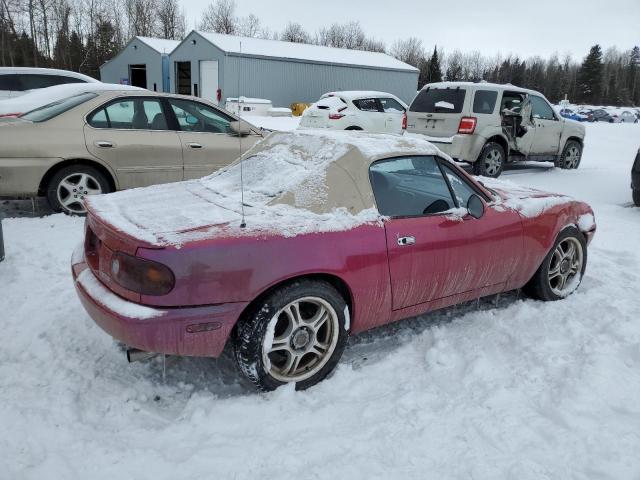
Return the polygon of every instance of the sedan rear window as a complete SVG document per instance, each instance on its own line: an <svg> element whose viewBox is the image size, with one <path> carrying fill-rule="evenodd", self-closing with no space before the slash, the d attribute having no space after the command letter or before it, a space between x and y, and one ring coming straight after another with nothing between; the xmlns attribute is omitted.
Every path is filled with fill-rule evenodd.
<svg viewBox="0 0 640 480"><path fill-rule="evenodd" d="M410 107L410 111L414 112L435 113L461 113L466 95L466 90L458 88L452 89L448 88L444 89L429 89L420 91L420 92L413 101Z"/></svg>
<svg viewBox="0 0 640 480"><path fill-rule="evenodd" d="M97 97L97 93L86 92L81 94L65 98L66 99L59 100L33 110L22 115L21 118L37 123L46 121L51 119L93 98Z"/></svg>
<svg viewBox="0 0 640 480"><path fill-rule="evenodd" d="M5 74L0 76L0 90L13 91L18 89L16 79L17 76L13 74Z"/></svg>

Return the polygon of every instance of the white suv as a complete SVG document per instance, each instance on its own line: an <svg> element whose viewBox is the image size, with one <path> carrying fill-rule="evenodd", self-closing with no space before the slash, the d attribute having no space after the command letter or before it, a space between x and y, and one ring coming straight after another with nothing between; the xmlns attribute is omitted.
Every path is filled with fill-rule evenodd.
<svg viewBox="0 0 640 480"><path fill-rule="evenodd" d="M62 84L75 83L91 83L99 81L91 77L72 71L43 68L36 68L22 67L18 68L10 67L0 67L0 100L20 96L32 90L49 87Z"/></svg>
<svg viewBox="0 0 640 480"><path fill-rule="evenodd" d="M406 111L408 107L397 97L389 93L368 91L342 91L326 93L319 100L304 111L299 126L301 128L326 128L342 130L360 130L378 133L403 133L406 126Z"/></svg>
<svg viewBox="0 0 640 480"><path fill-rule="evenodd" d="M455 159L471 163L475 174L496 177L500 175L506 163L520 160L553 161L557 167L570 169L579 167L586 129L580 123L562 118L541 93L513 86L486 83L454 82L426 84L414 99L409 108L407 131L426 135L432 143Z"/></svg>

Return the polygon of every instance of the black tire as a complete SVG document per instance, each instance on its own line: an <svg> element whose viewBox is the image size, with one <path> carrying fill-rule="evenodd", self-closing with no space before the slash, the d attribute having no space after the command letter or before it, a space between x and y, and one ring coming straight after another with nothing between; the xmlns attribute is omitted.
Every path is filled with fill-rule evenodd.
<svg viewBox="0 0 640 480"><path fill-rule="evenodd" d="M357 126L350 126L346 128L345 129L345 130L350 131L362 131L363 129L361 127Z"/></svg>
<svg viewBox="0 0 640 480"><path fill-rule="evenodd" d="M635 206L640 207L640 190L632 190L632 196Z"/></svg>
<svg viewBox="0 0 640 480"><path fill-rule="evenodd" d="M275 322L271 335L277 335L277 328L285 312L281 312L276 318L275 315L296 300L307 298L320 299L330 306L337 317L336 328L332 330L331 339L335 339L335 347L323 357L324 364L317 363L317 371L311 376L295 382L297 391L311 387L324 379L333 371L342 355L348 339L348 333L346 329L345 311L347 307L344 299L334 287L326 282L313 280L299 280L278 289L256 304L238 323L233 342L236 364L243 375L259 389L263 391L271 391L289 382L276 378L271 362L271 356L267 359L270 365L265 365L263 354L269 323ZM294 347L293 340L287 343L289 349ZM295 334L288 335L293 339ZM306 353L300 355L305 358ZM287 353L287 359L291 354Z"/></svg>
<svg viewBox="0 0 640 480"><path fill-rule="evenodd" d="M54 211L61 212L71 215L82 215L86 213L82 200L84 196L96 193L109 193L111 189L108 181L104 174L94 167L83 165L71 165L61 169L52 176L48 183L46 193L47 200L50 206ZM72 182L76 178L82 178L83 174L88 179L87 184L89 188L75 192L64 188L61 184L65 179L71 179ZM59 189L63 190L73 196L73 202L64 206L58 193Z"/></svg>
<svg viewBox="0 0 640 480"><path fill-rule="evenodd" d="M565 145L563 149L562 153L555 163L555 166L562 169L577 169L580 165L583 148L579 141L573 140L568 140ZM577 162L573 155L576 151L577 149Z"/></svg>
<svg viewBox="0 0 640 480"><path fill-rule="evenodd" d="M536 272L523 289L524 293L535 299L546 301L553 301L565 298L577 289L583 278L587 263L587 248L585 239L582 233L576 228L572 226L562 230L555 241L553 246ZM568 280L572 284L565 294L560 295L553 290L549 278L549 273L556 250L561 243L568 239L575 239L582 249L582 265L577 280L572 279ZM577 284L573 283L577 281Z"/></svg>
<svg viewBox="0 0 640 480"><path fill-rule="evenodd" d="M473 164L473 174L478 175L495 178L499 177L503 170L506 162L506 157L504 149L500 144L493 142L488 142L483 148L477 160Z"/></svg>

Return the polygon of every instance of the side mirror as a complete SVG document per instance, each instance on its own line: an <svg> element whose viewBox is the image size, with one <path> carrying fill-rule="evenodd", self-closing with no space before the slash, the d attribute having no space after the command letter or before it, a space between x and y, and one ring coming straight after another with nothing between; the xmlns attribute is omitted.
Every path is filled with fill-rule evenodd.
<svg viewBox="0 0 640 480"><path fill-rule="evenodd" d="M485 209L484 203L481 199L477 194L474 194L468 199L467 208L469 215L476 219L478 219L482 217L484 213Z"/></svg>
<svg viewBox="0 0 640 480"><path fill-rule="evenodd" d="M241 136L247 136L251 134L252 130L250 126L246 122L238 121L233 121L229 123L229 128L233 134Z"/></svg>

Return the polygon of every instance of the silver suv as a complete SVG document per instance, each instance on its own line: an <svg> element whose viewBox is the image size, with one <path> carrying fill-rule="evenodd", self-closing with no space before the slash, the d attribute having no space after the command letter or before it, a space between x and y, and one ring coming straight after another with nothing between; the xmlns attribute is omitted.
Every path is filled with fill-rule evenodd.
<svg viewBox="0 0 640 480"><path fill-rule="evenodd" d="M499 177L506 163L522 160L543 161L553 161L557 167L568 169L578 168L582 154L585 129L580 123L562 118L541 93L507 84L503 85L486 83L454 82L426 84L410 104L406 131L426 135L432 143L455 159L471 163L475 174L493 177Z"/></svg>

